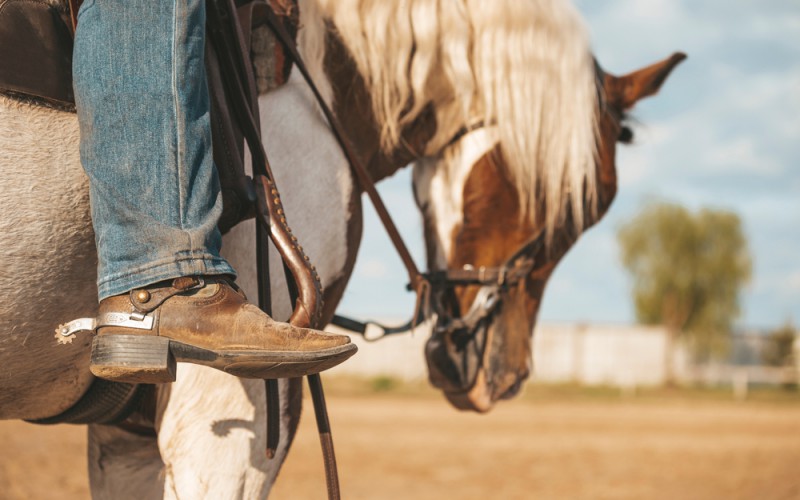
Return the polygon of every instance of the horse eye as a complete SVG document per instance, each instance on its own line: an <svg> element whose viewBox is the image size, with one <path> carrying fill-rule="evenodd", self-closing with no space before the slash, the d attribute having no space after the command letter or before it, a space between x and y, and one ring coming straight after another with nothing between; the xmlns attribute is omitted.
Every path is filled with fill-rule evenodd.
<svg viewBox="0 0 800 500"><path fill-rule="evenodd" d="M633 141L634 135L632 129L626 126L623 126L620 131L618 137L618 141L624 144L629 144Z"/></svg>

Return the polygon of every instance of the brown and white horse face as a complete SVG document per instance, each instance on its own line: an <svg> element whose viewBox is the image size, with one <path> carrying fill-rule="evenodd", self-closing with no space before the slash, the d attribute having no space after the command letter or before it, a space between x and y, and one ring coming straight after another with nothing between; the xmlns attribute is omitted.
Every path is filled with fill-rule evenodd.
<svg viewBox="0 0 800 500"><path fill-rule="evenodd" d="M438 162L423 162L415 167L414 178L415 195L423 216L429 267L433 270L499 267L537 232L537 227L520 214L520 203L515 189L503 171L502 159L491 132L491 128L473 133L466 137L446 166ZM474 327L435 333L425 346L430 382L442 391L453 405L461 409L488 411L497 400L513 397L531 371L531 335L541 295L541 282L529 278L499 293L499 301L493 310ZM448 287L434 290L432 300L438 304L437 326L441 328L446 319L463 317L474 305L481 307L480 285Z"/></svg>
<svg viewBox="0 0 800 500"><path fill-rule="evenodd" d="M501 265L544 227L543 216L531 221L523 216L515 187L508 178L490 127L468 134L447 159L421 161L414 168L414 188L417 202L423 214L428 260L431 270L496 267ZM458 408L484 412L490 410L498 400L514 397L531 372L532 334L545 285L556 265L576 240L571 222L567 221L555 230L549 250L538 252L534 269L526 279L503 291L491 313L473 327L434 333L425 348L431 383L442 390L450 402ZM621 122L625 113L639 99L655 93L671 70L686 56L677 54L666 60L620 78L600 72L604 100L598 115L597 215L586 215L587 227L597 222L607 210L616 192L615 150L617 141L630 141L630 132ZM470 285L435 290L433 299L438 305L438 324L464 315L473 307L481 287Z"/></svg>

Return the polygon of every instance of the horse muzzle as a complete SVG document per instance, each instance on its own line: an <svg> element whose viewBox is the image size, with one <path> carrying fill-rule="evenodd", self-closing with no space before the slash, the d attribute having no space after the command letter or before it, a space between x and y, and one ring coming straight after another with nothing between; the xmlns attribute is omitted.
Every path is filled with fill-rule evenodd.
<svg viewBox="0 0 800 500"><path fill-rule="evenodd" d="M425 351L429 372L431 384L447 393L456 393L468 391L474 386L483 367L488 344L489 328L487 324L482 323L472 331L461 329L446 333L435 333L427 342Z"/></svg>
<svg viewBox="0 0 800 500"><path fill-rule="evenodd" d="M431 338L427 342L425 351L431 384L442 391L450 403L458 409L485 412L491 409L498 400L510 399L518 393L530 372L529 363L521 364L507 359L504 355L507 349L504 326L498 315L491 315L481 320L473 329L459 329L447 331L437 328ZM437 320L438 327L449 322Z"/></svg>

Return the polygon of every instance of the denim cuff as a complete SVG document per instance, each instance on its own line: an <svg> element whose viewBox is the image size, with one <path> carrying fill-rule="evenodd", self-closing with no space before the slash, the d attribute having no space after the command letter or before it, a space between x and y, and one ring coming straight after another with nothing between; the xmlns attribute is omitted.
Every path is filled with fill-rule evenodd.
<svg viewBox="0 0 800 500"><path fill-rule="evenodd" d="M100 300L116 295L126 293L134 289L139 288L159 282L184 276L199 275L229 275L236 276L236 272L226 260L220 257L207 254L197 254L189 256L172 258L161 262L151 263L143 267L114 274L98 281L98 295Z"/></svg>

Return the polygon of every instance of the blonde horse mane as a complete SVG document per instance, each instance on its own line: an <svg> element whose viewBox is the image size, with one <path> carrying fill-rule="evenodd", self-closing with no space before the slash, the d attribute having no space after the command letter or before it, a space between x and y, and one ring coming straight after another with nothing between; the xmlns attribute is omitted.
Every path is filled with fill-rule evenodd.
<svg viewBox="0 0 800 500"><path fill-rule="evenodd" d="M543 215L549 234L564 220L569 205L577 228L583 227L584 207L595 210L595 150L597 98L595 71L585 29L575 9L563 0L304 0L302 7L317 9L336 27L371 92L374 113L381 127L382 147L389 151L398 145L404 127L418 118L428 104L434 107L438 131L428 145L425 154L436 154L462 126L479 120L496 125L500 147L510 176L516 186L527 216L534 220Z"/></svg>

